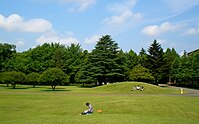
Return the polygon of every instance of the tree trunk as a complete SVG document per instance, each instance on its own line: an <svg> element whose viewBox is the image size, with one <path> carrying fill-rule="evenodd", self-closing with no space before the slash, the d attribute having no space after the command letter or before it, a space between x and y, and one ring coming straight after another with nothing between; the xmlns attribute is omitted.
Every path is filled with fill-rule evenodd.
<svg viewBox="0 0 199 124"><path fill-rule="evenodd" d="M169 76L169 83L171 83L171 76Z"/></svg>
<svg viewBox="0 0 199 124"><path fill-rule="evenodd" d="M177 79L174 80L174 85L178 84L177 83Z"/></svg>
<svg viewBox="0 0 199 124"><path fill-rule="evenodd" d="M16 85L14 82L12 85L13 89L15 89Z"/></svg>
<svg viewBox="0 0 199 124"><path fill-rule="evenodd" d="M52 85L51 88L52 86L53 91L54 91L56 86Z"/></svg>
<svg viewBox="0 0 199 124"><path fill-rule="evenodd" d="M158 81L157 77L155 77L155 81L154 84L157 85L158 85Z"/></svg>

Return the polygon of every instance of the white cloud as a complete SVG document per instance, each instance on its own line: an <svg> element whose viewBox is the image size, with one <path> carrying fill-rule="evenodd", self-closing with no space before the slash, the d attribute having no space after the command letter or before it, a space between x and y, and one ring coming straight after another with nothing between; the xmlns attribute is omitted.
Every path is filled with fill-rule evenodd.
<svg viewBox="0 0 199 124"><path fill-rule="evenodd" d="M194 28L188 29L185 33L185 35L199 35L199 26L198 28Z"/></svg>
<svg viewBox="0 0 199 124"><path fill-rule="evenodd" d="M95 44L98 40L99 42L99 38L102 36L98 35L94 35L94 36L87 38L85 38L84 42L87 44Z"/></svg>
<svg viewBox="0 0 199 124"><path fill-rule="evenodd" d="M134 12L133 9L133 8L136 4L136 0L126 0L124 1L120 1L120 2L107 5L107 9L112 15L105 18L102 21L103 27L102 25L101 32L108 34L117 35L126 32L128 30L133 29L131 28L135 26L139 23L142 22L143 15L142 14L138 12Z"/></svg>
<svg viewBox="0 0 199 124"><path fill-rule="evenodd" d="M114 13L122 13L128 10L131 10L136 4L136 0L125 0L127 1L123 1L123 3L121 3L109 4L107 7L107 9Z"/></svg>
<svg viewBox="0 0 199 124"><path fill-rule="evenodd" d="M169 32L174 32L180 29L182 26L181 24L172 24L168 22L166 22L162 23L159 27L158 25L153 25L145 27L142 31L143 33L150 36L154 36L158 35L162 33Z"/></svg>
<svg viewBox="0 0 199 124"><path fill-rule="evenodd" d="M140 13L135 13L135 15L132 11L126 10L128 11L125 11L122 13L118 15L113 15L115 16L108 17L103 20L103 23L110 25L120 24L124 24L128 22L131 22L139 20L143 17L142 16Z"/></svg>
<svg viewBox="0 0 199 124"><path fill-rule="evenodd" d="M147 35L152 36L157 35L159 32L159 27L156 25L151 25L153 26L148 26L143 29L142 32Z"/></svg>
<svg viewBox="0 0 199 124"><path fill-rule="evenodd" d="M52 24L47 20L39 18L35 19L27 20L29 21L24 21L22 17L20 15L14 14L11 15L7 17L7 18L0 14L0 28L2 28L9 31L13 31L28 32L38 33L45 32L52 30Z"/></svg>
<svg viewBox="0 0 199 124"><path fill-rule="evenodd" d="M36 40L37 44L52 43L59 43L65 45L69 45L73 43L76 44L80 42L75 38L71 36L64 35L52 33L47 33L49 34L45 34L40 37Z"/></svg>
<svg viewBox="0 0 199 124"><path fill-rule="evenodd" d="M23 40L19 40L16 42L16 46L19 47L24 45L24 41Z"/></svg>
<svg viewBox="0 0 199 124"><path fill-rule="evenodd" d="M64 3L73 4L73 6L68 10L73 11L84 11L85 10L94 4L95 4L96 0L60 0Z"/></svg>
<svg viewBox="0 0 199 124"><path fill-rule="evenodd" d="M167 44L167 41L163 39L157 39L157 42L161 44Z"/></svg>
<svg viewBox="0 0 199 124"><path fill-rule="evenodd" d="M199 4L199 0L164 0L165 3L171 8L173 12L178 13L182 13Z"/></svg>
<svg viewBox="0 0 199 124"><path fill-rule="evenodd" d="M14 41L10 42L11 41L0 40L0 43L5 43L12 44L16 45L16 48L24 46L25 44L23 39L15 39Z"/></svg>
<svg viewBox="0 0 199 124"><path fill-rule="evenodd" d="M122 3L119 3L111 4L107 6L108 10L114 13L114 15L109 17L107 17L101 22L108 25L117 25L130 24L139 20L142 19L142 14L140 13L136 13L132 12L131 8L132 9L135 6L136 2L136 0L128 0Z"/></svg>

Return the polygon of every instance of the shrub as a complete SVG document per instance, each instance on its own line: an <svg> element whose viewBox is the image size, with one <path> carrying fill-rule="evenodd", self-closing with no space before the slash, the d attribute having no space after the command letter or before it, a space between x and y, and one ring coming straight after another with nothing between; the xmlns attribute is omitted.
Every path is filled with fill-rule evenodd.
<svg viewBox="0 0 199 124"><path fill-rule="evenodd" d="M66 82L69 82L69 76L64 73L61 69L55 68L51 68L47 70L43 72L44 73L40 76L39 81L40 82L41 82L47 85L51 85L52 89L55 90L55 87L58 85L62 85Z"/></svg>
<svg viewBox="0 0 199 124"><path fill-rule="evenodd" d="M34 86L38 84L38 80L40 76L40 74L38 73L33 72L27 75L27 80L30 85L33 85L33 87L36 87Z"/></svg>
<svg viewBox="0 0 199 124"><path fill-rule="evenodd" d="M150 82L154 80L154 78L150 72L150 70L140 65L135 66L130 72L129 75L129 79L131 80L142 81L146 82Z"/></svg>
<svg viewBox="0 0 199 124"><path fill-rule="evenodd" d="M15 89L16 85L17 84L21 84L25 82L26 80L26 75L25 74L21 72L12 71L10 72L3 72L2 77L2 82L6 83L8 87L8 84L12 84L13 89Z"/></svg>

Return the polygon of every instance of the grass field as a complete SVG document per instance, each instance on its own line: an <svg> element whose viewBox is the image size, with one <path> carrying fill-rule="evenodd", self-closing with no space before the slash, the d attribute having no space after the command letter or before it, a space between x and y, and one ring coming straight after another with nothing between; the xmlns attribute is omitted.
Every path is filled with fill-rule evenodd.
<svg viewBox="0 0 199 124"><path fill-rule="evenodd" d="M89 88L84 88L73 86L57 86L56 91L52 91L49 86L39 86L35 88L31 88L31 86L27 86L17 85L16 89L7 88L2 83L0 86L0 124L86 124L149 124L199 124L199 97L196 97L184 95L180 95L180 91L172 88L166 87L160 87L147 84L143 83L130 82L128 83L120 83L116 84L97 87ZM91 115L80 116L79 113L86 109L85 102L89 102L92 103L95 113ZM131 91L132 86L137 84L145 86L145 91ZM102 110L102 113L97 113L98 108Z"/></svg>

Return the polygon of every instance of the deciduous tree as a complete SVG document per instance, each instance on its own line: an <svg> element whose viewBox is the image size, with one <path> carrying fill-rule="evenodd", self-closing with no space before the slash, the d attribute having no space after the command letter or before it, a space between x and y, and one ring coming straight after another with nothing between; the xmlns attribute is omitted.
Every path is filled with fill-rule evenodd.
<svg viewBox="0 0 199 124"><path fill-rule="evenodd" d="M13 89L15 89L16 85L17 84L21 84L25 82L26 80L26 75L25 74L21 72L12 71L10 72L4 72L2 75L3 78L2 81L8 84L12 84Z"/></svg>
<svg viewBox="0 0 199 124"><path fill-rule="evenodd" d="M14 54L16 53L16 49L15 51L16 47L16 46L11 44L3 43L5 44L1 43L0 44L0 71L2 72L4 70L6 62L10 59L13 55Z"/></svg>
<svg viewBox="0 0 199 124"><path fill-rule="evenodd" d="M40 75L41 74L34 72L31 73L27 75L27 80L29 84L33 85L33 87L36 87L34 86L38 84L38 80L39 80Z"/></svg>
<svg viewBox="0 0 199 124"><path fill-rule="evenodd" d="M69 82L69 76L64 73L61 69L55 68L49 68L48 70L44 71L42 75L40 76L39 81L40 82L44 83L45 85L49 85L51 86L54 91L56 87L58 85L63 85L63 83Z"/></svg>
<svg viewBox="0 0 199 124"><path fill-rule="evenodd" d="M135 66L130 72L129 75L129 79L136 81L150 82L154 80L154 78L150 72L150 70L144 67L139 64L140 65Z"/></svg>

